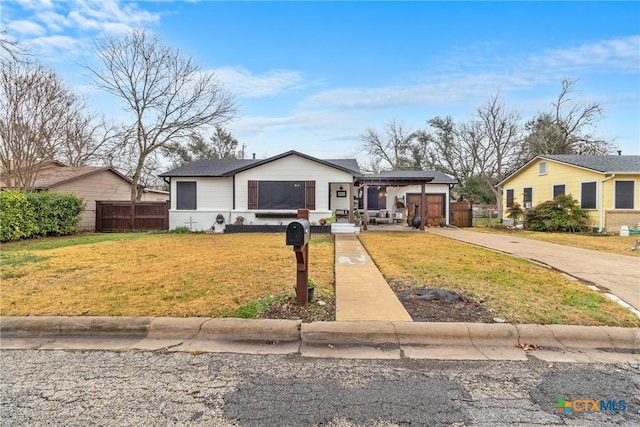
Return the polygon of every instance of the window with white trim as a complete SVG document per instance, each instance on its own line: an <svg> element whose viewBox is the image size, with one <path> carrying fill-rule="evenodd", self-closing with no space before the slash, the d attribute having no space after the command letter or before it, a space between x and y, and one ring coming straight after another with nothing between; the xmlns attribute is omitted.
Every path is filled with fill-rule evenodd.
<svg viewBox="0 0 640 427"><path fill-rule="evenodd" d="M561 185L553 185L553 199L555 200L556 197L560 196L565 195L565 185L563 184L559 184Z"/></svg>
<svg viewBox="0 0 640 427"><path fill-rule="evenodd" d="M530 187L528 187L523 189L523 208L528 209L528 208L532 208L532 195L533 189Z"/></svg>
<svg viewBox="0 0 640 427"><path fill-rule="evenodd" d="M615 209L634 209L634 199L635 181L615 181Z"/></svg>
<svg viewBox="0 0 640 427"><path fill-rule="evenodd" d="M596 209L597 203L596 194L596 182L582 182L581 185L581 209Z"/></svg>
<svg viewBox="0 0 640 427"><path fill-rule="evenodd" d="M538 171L538 175L546 175L547 173L547 162L543 162L545 161L541 162L538 165L539 170Z"/></svg>

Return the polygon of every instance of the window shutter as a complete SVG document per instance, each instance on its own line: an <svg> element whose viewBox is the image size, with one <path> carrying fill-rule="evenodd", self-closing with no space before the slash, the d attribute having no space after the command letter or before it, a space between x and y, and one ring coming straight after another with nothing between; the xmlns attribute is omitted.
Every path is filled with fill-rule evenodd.
<svg viewBox="0 0 640 427"><path fill-rule="evenodd" d="M258 181L252 180L248 180L248 204L247 208L250 210L254 210L258 209Z"/></svg>
<svg viewBox="0 0 640 427"><path fill-rule="evenodd" d="M315 181L305 181L305 209L312 210L316 210L315 197Z"/></svg>

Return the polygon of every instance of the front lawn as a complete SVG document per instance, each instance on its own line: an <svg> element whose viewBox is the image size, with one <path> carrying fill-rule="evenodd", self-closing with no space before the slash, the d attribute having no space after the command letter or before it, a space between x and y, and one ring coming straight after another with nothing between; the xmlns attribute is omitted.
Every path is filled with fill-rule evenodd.
<svg viewBox="0 0 640 427"><path fill-rule="evenodd" d="M313 304L308 311L293 310L288 299L295 295L296 263L293 249L285 244L283 234L244 233L240 234L97 234L11 243L1 246L2 280L0 284L0 314L8 316L24 315L115 316L281 317L300 316L308 321L325 319L334 297L334 248L332 235L313 235L310 246L310 275L318 286L316 293L329 302L319 315L319 305ZM568 324L626 326L640 326L640 319L586 286L569 280L556 273L526 261L429 234L415 233L369 233L360 234L361 240L391 285L428 286L463 292L511 323Z"/></svg>
<svg viewBox="0 0 640 427"><path fill-rule="evenodd" d="M460 291L494 311L495 315L513 323L596 325L623 326L640 326L640 319L614 302L581 284L567 279L555 272L536 265L528 261L476 247L435 235L418 233L366 233L360 235L360 239L388 282L395 286L440 288L451 291Z"/></svg>
<svg viewBox="0 0 640 427"><path fill-rule="evenodd" d="M211 317L251 315L258 302L295 294L292 288L296 281L296 260L292 248L285 245L284 234L100 234L19 242L3 245L1 254L2 271L0 315L175 316L207 316ZM334 295L334 256L332 235L317 235L312 238L310 249L310 272L322 295Z"/></svg>

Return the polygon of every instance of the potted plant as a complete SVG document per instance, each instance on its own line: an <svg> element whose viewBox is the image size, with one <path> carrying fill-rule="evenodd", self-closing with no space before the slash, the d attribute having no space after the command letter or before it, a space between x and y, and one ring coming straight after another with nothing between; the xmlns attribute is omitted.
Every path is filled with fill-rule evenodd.
<svg viewBox="0 0 640 427"><path fill-rule="evenodd" d="M308 302L311 302L313 298L316 285L315 281L311 278L308 278L308 285L307 289L308 293Z"/></svg>
<svg viewBox="0 0 640 427"><path fill-rule="evenodd" d="M311 302L313 298L316 285L315 281L311 278L308 278L307 294L308 296L306 301ZM293 285L293 288L296 293L297 291L297 285Z"/></svg>

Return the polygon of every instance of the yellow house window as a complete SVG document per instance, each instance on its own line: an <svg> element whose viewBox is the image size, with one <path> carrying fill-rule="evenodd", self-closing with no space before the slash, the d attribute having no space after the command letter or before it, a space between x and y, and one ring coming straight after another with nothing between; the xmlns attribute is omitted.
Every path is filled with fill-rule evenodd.
<svg viewBox="0 0 640 427"><path fill-rule="evenodd" d="M540 162L538 165L539 170L538 173L540 175L546 175L547 173L547 162Z"/></svg>

